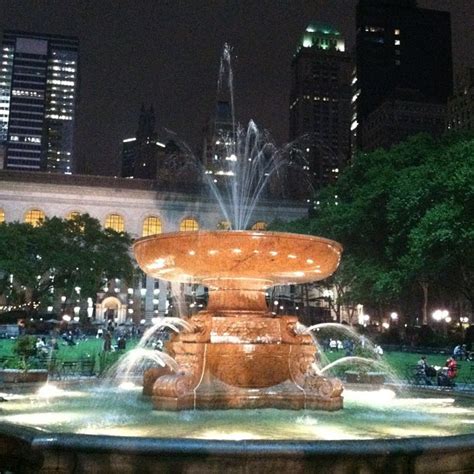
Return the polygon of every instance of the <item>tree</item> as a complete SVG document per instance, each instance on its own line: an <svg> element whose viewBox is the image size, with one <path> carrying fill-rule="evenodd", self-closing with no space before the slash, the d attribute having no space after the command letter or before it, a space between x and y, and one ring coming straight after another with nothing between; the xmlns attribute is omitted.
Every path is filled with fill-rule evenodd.
<svg viewBox="0 0 474 474"><path fill-rule="evenodd" d="M0 225L0 262L1 282L0 291L10 304L27 306L31 312L40 304L50 304L61 295L72 297L77 294L76 288L80 288L81 299L90 297L95 301L96 294L104 282L112 278L121 278L130 279L133 272L132 260L129 252L131 239L126 233L119 233L109 229L101 229L100 222L86 214L70 220L65 220L54 217L46 220L37 228L28 224L12 223L4 223Z"/></svg>
<svg viewBox="0 0 474 474"><path fill-rule="evenodd" d="M449 134L438 141L426 135L418 135L388 150L378 150L371 153L358 155L340 176L336 184L321 191L316 199L318 203L311 218L296 222L293 228L315 235L321 235L338 241L344 245L343 262L347 261L349 265L341 265L334 277L351 283L345 297L381 311L399 304L402 298L423 298L423 322L428 323L429 295L436 295L439 301L450 301L454 293L470 302L472 312L474 301L474 169L474 138L472 134ZM283 230L291 230L292 224L280 226Z"/></svg>

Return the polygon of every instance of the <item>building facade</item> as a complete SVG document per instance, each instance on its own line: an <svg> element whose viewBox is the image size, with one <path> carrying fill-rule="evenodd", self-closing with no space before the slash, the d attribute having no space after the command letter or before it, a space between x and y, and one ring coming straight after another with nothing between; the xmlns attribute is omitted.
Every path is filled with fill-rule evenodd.
<svg viewBox="0 0 474 474"><path fill-rule="evenodd" d="M351 75L352 68L350 55L345 50L345 43L341 34L330 26L314 23L307 27L292 61L292 82L290 98L290 141L294 142L303 154L305 163L289 171L294 183L294 192L306 196L311 195L311 189L319 189L336 180L339 173L346 163L350 155ZM301 167L310 181L304 190L302 184Z"/></svg>
<svg viewBox="0 0 474 474"><path fill-rule="evenodd" d="M3 168L13 170L70 173L74 172L74 129L78 83L78 42L76 38L62 36L6 31L2 43L2 67L0 73L0 143L3 148Z"/></svg>
<svg viewBox="0 0 474 474"><path fill-rule="evenodd" d="M162 161L165 144L159 141L155 128L155 114L152 105L148 110L142 105L139 118L138 128L135 137L124 139L122 143L121 177L128 178L149 179L153 180L157 178L158 167L160 160Z"/></svg>
<svg viewBox="0 0 474 474"><path fill-rule="evenodd" d="M413 135L420 133L428 133L433 136L441 136L445 130L446 105L437 103L426 102L416 94L407 93L397 98L388 98L378 107L368 115L360 130L362 140L364 144L364 150L369 152L379 148L387 149Z"/></svg>
<svg viewBox="0 0 474 474"><path fill-rule="evenodd" d="M117 231L126 231L134 238L167 232L222 228L223 214L217 203L206 196L162 191L156 181L75 175L71 176L37 172L31 173L2 170L0 174L0 222L27 222L34 224L47 217L69 218L74 215L87 213L101 222L104 227L109 227ZM167 315L171 289L167 283L147 277L130 287L126 286L131 282L112 281L99 291L95 304L97 321L103 321L111 318L119 325L129 319L150 321L154 317ZM298 203L272 200L260 202L254 210L251 226L257 230L276 219L289 221L306 216L306 209ZM194 299L199 299L196 289L180 288Z"/></svg>
<svg viewBox="0 0 474 474"><path fill-rule="evenodd" d="M455 72L454 91L448 102L448 109L447 128L450 130L474 130L474 68L464 66L460 66Z"/></svg>
<svg viewBox="0 0 474 474"><path fill-rule="evenodd" d="M445 104L452 91L452 60L450 14L446 12L418 8L415 0L359 0L356 10L356 80L354 84L353 99L356 103L357 114L353 119L351 127L356 131L355 138L359 149L366 150L364 138L368 135L360 132L363 127L368 128L367 122L371 113L389 99L403 100L397 91L414 90L428 104ZM414 127L413 133L417 132L419 127Z"/></svg>

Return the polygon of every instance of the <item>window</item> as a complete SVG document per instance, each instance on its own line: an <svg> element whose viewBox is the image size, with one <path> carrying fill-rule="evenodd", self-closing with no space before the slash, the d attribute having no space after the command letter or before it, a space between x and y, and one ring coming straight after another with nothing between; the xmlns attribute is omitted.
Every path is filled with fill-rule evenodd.
<svg viewBox="0 0 474 474"><path fill-rule="evenodd" d="M124 221L123 217L117 214L110 214L106 217L105 224L105 228L108 228L113 230L117 232L124 232Z"/></svg>
<svg viewBox="0 0 474 474"><path fill-rule="evenodd" d="M0 208L0 224L4 222L5 222L5 215L4 210Z"/></svg>
<svg viewBox="0 0 474 474"><path fill-rule="evenodd" d="M217 229L220 230L229 230L231 229L231 225L230 221L226 220L221 220L217 225Z"/></svg>
<svg viewBox="0 0 474 474"><path fill-rule="evenodd" d="M162 225L161 221L158 217L152 216L150 216L145 219L143 223L142 236L144 237L148 236L162 233Z"/></svg>
<svg viewBox="0 0 474 474"><path fill-rule="evenodd" d="M182 232L195 231L199 230L199 225L197 221L195 219L191 218L186 218L181 221L180 226L180 231Z"/></svg>
<svg viewBox="0 0 474 474"><path fill-rule="evenodd" d="M77 218L81 215L80 212L76 211L72 211L68 213L66 217L67 220L73 220Z"/></svg>
<svg viewBox="0 0 474 474"><path fill-rule="evenodd" d="M34 227L41 225L45 218L45 214L42 210L36 209L30 209L25 215L25 223L27 223L33 226Z"/></svg>
<svg viewBox="0 0 474 474"><path fill-rule="evenodd" d="M257 221L252 225L251 230L264 231L267 229L268 225L266 222L262 221Z"/></svg>

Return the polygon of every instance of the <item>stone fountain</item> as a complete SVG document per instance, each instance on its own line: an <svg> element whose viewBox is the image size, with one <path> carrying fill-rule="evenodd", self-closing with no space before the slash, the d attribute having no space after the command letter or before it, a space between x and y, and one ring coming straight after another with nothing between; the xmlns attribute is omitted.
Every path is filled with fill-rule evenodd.
<svg viewBox="0 0 474 474"><path fill-rule="evenodd" d="M181 370L173 372L168 367L148 369L144 375L144 393L151 396L154 408L162 410L249 408L270 408L339 410L343 406L341 381L318 375L312 367L318 356L312 336L298 332L297 316L274 316L267 307L264 291L275 285L296 284L321 280L332 274L339 264L342 248L337 242L318 237L286 233L243 231L200 231L165 234L138 239L134 245L135 256L141 268L150 276L173 282L202 284L209 289L208 307L190 318L193 331L175 334L165 348L178 364Z"/></svg>

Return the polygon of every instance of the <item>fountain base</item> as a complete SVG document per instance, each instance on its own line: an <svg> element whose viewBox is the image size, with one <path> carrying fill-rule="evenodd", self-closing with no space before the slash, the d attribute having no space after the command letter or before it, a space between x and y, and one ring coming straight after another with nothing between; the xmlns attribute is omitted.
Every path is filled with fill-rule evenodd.
<svg viewBox="0 0 474 474"><path fill-rule="evenodd" d="M175 335L165 348L181 367L180 373L173 373L168 369L149 369L144 376L144 394L151 396L154 408L160 410L265 408L338 410L342 408L342 385L339 380L322 377L314 372L313 365L317 358L316 348L310 335L297 334L297 317L288 316L278 317L256 312L228 312L224 313L204 311L190 319L196 332Z"/></svg>

